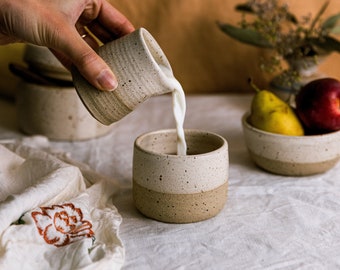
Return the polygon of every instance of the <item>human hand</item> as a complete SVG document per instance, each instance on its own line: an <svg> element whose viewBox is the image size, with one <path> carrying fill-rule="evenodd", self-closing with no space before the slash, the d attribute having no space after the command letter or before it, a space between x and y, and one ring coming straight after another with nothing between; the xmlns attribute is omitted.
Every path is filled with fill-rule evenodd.
<svg viewBox="0 0 340 270"><path fill-rule="evenodd" d="M6 44L16 42L27 42L37 45L49 47L59 60L69 69L74 65L85 78L98 89L103 90L114 90L117 85L116 78L111 70L104 61L97 55L93 49L99 46L97 41L87 32L86 27L103 43L110 41L129 33L135 29L129 20L109 3L105 0L0 0L0 44Z"/></svg>

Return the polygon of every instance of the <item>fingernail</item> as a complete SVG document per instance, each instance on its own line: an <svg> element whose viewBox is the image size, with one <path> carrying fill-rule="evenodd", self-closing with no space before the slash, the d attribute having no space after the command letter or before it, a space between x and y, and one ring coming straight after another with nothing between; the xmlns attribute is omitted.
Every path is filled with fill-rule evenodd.
<svg viewBox="0 0 340 270"><path fill-rule="evenodd" d="M111 91L115 90L117 88L118 84L116 79L110 71L106 69L103 69L99 74L97 78L97 81L100 86L102 90Z"/></svg>

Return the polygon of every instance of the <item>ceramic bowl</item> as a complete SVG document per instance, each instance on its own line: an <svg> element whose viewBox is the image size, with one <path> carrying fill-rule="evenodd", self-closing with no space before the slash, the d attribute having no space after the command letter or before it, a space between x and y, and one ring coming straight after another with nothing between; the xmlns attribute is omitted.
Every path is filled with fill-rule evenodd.
<svg viewBox="0 0 340 270"><path fill-rule="evenodd" d="M100 123L91 116L82 103L79 98L74 87L64 87L40 85L26 82L21 82L17 88L17 105L19 128L25 133L32 135L39 134L54 140L65 140L69 141L84 140L101 136L107 133L111 130L111 126L107 126Z"/></svg>
<svg viewBox="0 0 340 270"><path fill-rule="evenodd" d="M253 127L248 121L249 116L249 112L243 115L242 122L243 130L245 142L251 157L257 165L265 170L279 175L296 176L304 176L322 173L332 168L340 160L340 131L319 135L297 136L289 136L266 132Z"/></svg>
<svg viewBox="0 0 340 270"><path fill-rule="evenodd" d="M136 139L134 147L133 168L133 197L137 209L146 216L160 221L172 223L186 223L206 220L218 214L224 206L227 198L229 165L227 141L219 135L209 132L197 130L184 130L187 144L187 155L176 155L177 139L176 130L161 130L142 135Z"/></svg>

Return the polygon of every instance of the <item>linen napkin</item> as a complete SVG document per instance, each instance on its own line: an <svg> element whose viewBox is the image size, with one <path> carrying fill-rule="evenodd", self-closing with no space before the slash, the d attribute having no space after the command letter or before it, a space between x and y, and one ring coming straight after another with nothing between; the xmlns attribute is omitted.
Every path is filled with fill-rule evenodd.
<svg viewBox="0 0 340 270"><path fill-rule="evenodd" d="M46 144L39 148L27 146L27 142L0 144L0 269L104 269L120 269L123 264L125 254L123 245L118 236L118 230L122 219L112 202L112 195L119 189L115 183L93 171L85 165L74 162L66 155L59 153L55 154L51 152L43 138L37 140Z"/></svg>

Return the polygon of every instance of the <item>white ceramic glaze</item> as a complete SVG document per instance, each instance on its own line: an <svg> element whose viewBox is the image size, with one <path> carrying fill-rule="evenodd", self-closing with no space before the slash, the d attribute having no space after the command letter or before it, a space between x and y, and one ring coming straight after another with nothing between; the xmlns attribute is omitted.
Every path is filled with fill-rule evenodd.
<svg viewBox="0 0 340 270"><path fill-rule="evenodd" d="M216 134L209 132L197 130L185 130L185 134L187 142L187 155L173 155L176 151L176 130L162 130L144 134L136 139L134 148L133 167L133 186L134 198L136 206L142 213L149 217L166 222L182 223L200 221L216 215L222 208L225 203L227 195L227 186L229 166L228 153L228 144L224 138Z"/></svg>
<svg viewBox="0 0 340 270"><path fill-rule="evenodd" d="M168 61L165 55L155 40L147 30L141 28L129 34L106 44L98 49L98 54L105 60L117 77L118 83L118 88L111 92L101 91L95 88L91 85L81 76L77 70L72 70L73 80L78 93L87 108L94 117L104 124L110 124L119 120L136 108L136 106L152 96L168 93L172 91L172 85L168 78L173 78L172 70Z"/></svg>
<svg viewBox="0 0 340 270"><path fill-rule="evenodd" d="M111 130L111 126L107 126L100 123L90 115L82 103L73 87L61 87L40 85L23 82L18 85L17 106L19 126L22 131L28 134L40 134L54 140L83 140L93 138L104 135Z"/></svg>
<svg viewBox="0 0 340 270"><path fill-rule="evenodd" d="M249 151L251 156L257 165L267 170L277 174L298 176L314 174L323 172L334 166L340 158L340 131L320 135L302 136L289 136L271 133L260 130L250 125L247 120L250 113L245 113L242 119L243 130L245 142Z"/></svg>

